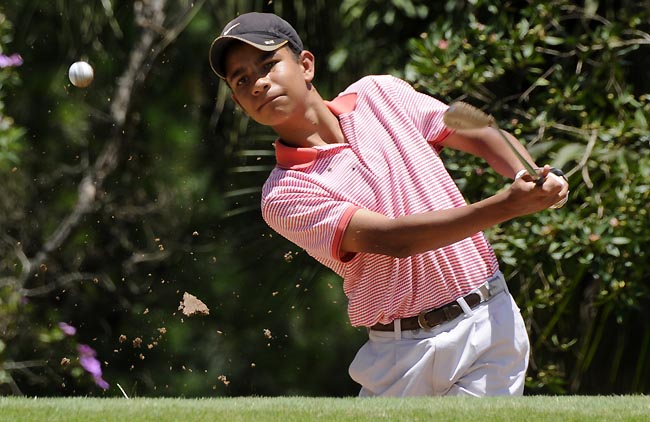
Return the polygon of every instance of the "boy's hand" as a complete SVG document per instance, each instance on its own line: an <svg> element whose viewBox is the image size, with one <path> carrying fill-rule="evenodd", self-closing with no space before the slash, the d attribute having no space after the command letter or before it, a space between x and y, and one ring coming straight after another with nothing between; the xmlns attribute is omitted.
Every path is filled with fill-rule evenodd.
<svg viewBox="0 0 650 422"><path fill-rule="evenodd" d="M566 202L568 198L569 188L568 182L561 172L547 165L537 171L544 183L536 183L530 175L526 173L520 174L515 180L510 188L513 201L517 203L519 214L524 215L533 213L550 208L561 208Z"/></svg>

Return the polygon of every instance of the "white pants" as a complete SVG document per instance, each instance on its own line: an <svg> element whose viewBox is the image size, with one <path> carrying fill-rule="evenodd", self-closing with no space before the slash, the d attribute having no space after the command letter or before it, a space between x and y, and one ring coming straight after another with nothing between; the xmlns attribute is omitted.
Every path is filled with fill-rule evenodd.
<svg viewBox="0 0 650 422"><path fill-rule="evenodd" d="M410 331L394 332L369 331L369 339L358 352L349 369L350 376L362 386L359 396L421 396L466 395L475 396L522 395L528 363L530 346L528 337L520 311L507 289L473 309L472 315L464 315L430 330L419 329Z"/></svg>

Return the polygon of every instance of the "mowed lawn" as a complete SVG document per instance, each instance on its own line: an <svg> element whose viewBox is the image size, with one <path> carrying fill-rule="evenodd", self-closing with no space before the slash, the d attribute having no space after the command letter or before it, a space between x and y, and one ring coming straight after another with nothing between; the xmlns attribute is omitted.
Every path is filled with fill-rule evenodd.
<svg viewBox="0 0 650 422"><path fill-rule="evenodd" d="M454 398L367 399L351 398L316 398L294 397L270 398L249 397L243 398L209 398L203 399L155 398L30 398L0 397L0 421L23 422L35 421L52 422L58 421L73 422L104 422L225 421L277 422L308 421L476 421L486 422L495 421L650 421L650 396L564 397L540 396L517 398L486 398L482 399Z"/></svg>

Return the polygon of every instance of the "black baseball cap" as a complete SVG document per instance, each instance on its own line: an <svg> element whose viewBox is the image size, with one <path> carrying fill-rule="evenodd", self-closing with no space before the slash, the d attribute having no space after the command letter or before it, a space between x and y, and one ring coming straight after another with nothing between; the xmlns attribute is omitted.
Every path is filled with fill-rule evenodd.
<svg viewBox="0 0 650 422"><path fill-rule="evenodd" d="M227 49L236 41L244 42L262 51L273 51L287 44L294 52L301 52L303 48L303 43L294 28L287 22L275 14L251 12L239 16L226 24L219 37L214 40L210 48L209 57L210 64L214 72L220 77L225 79L224 59Z"/></svg>

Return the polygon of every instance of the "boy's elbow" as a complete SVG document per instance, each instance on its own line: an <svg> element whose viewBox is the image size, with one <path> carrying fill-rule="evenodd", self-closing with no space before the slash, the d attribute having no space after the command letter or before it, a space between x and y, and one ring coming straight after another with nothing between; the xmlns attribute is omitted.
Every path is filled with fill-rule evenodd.
<svg viewBox="0 0 650 422"><path fill-rule="evenodd" d="M421 252L417 247L414 240L397 220L374 213L358 211L353 218L343 238L343 249L348 252L358 252L378 254L399 258L405 258Z"/></svg>
<svg viewBox="0 0 650 422"><path fill-rule="evenodd" d="M373 253L375 253L390 256L396 258L406 258L421 252L415 249L412 239L395 238L390 236L380 241L376 242Z"/></svg>
<svg viewBox="0 0 650 422"><path fill-rule="evenodd" d="M396 242L391 244L389 249L387 250L385 254L395 258L406 258L411 256L417 253L412 246L413 245L409 242L404 243L400 242Z"/></svg>

